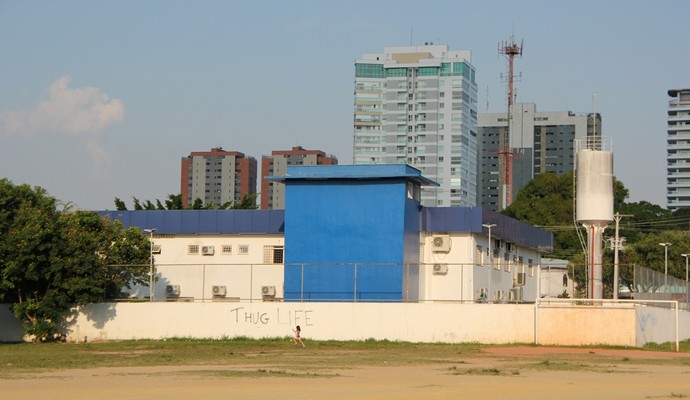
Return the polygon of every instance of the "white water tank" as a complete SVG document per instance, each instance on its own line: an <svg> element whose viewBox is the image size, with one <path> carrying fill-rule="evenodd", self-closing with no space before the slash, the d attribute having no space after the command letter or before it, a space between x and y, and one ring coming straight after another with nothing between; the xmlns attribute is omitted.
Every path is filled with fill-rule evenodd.
<svg viewBox="0 0 690 400"><path fill-rule="evenodd" d="M600 225L613 220L613 205L614 201L613 190L613 153L609 151L586 149L577 151L576 172L577 181L576 194L576 218L578 222L583 224Z"/></svg>

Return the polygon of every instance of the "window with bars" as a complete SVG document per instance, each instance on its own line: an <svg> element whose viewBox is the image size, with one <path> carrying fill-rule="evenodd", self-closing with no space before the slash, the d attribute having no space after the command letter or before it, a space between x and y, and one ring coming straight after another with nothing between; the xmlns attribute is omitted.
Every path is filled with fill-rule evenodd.
<svg viewBox="0 0 690 400"><path fill-rule="evenodd" d="M221 253L224 254L228 255L232 254L232 245L222 245L221 248Z"/></svg>
<svg viewBox="0 0 690 400"><path fill-rule="evenodd" d="M242 255L246 255L249 254L249 245L243 244L245 245L238 245L238 254Z"/></svg>
<svg viewBox="0 0 690 400"><path fill-rule="evenodd" d="M188 245L188 251L187 249L188 254L199 254L199 245Z"/></svg>
<svg viewBox="0 0 690 400"><path fill-rule="evenodd" d="M278 246L268 245L264 247L264 264L282 264L284 261L284 246Z"/></svg>

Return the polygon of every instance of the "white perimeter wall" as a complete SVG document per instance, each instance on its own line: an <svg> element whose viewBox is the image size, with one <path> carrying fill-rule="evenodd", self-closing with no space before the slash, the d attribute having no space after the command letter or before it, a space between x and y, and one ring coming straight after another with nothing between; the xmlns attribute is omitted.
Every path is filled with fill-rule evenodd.
<svg viewBox="0 0 690 400"><path fill-rule="evenodd" d="M305 339L324 340L360 340L369 339L417 342L444 342L448 343L475 342L489 344L512 343L534 343L556 345L596 345L641 346L648 342L675 342L676 311L671 309L628 305L603 308L570 307L566 306L535 308L535 304L327 303L298 303L266 302L254 303L232 302L189 303L181 302L148 303L110 303L96 304L81 308L78 317L71 322L67 334L70 341L100 340L159 339L173 337L215 338L244 336L254 338L291 336L294 325L301 325ZM5 304L0 309L0 341L21 341L21 326L10 314ZM690 312L682 311L679 315L679 340L690 339Z"/></svg>

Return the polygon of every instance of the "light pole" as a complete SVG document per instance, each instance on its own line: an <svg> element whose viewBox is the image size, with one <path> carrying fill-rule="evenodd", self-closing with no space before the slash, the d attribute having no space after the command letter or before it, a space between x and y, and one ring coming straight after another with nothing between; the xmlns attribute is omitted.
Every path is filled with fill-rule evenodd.
<svg viewBox="0 0 690 400"><path fill-rule="evenodd" d="M665 286L664 290L668 290L667 282L668 272L668 247L672 245L671 243L665 242L663 243L659 243L659 245L664 247L664 257L665 273L664 271L665 279L664 286Z"/></svg>
<svg viewBox="0 0 690 400"><path fill-rule="evenodd" d="M680 254L685 258L686 272L686 303L690 302L689 297L689 289L690 289L688 285L688 257L690 257L690 254Z"/></svg>
<svg viewBox="0 0 690 400"><path fill-rule="evenodd" d="M489 268L487 269L488 279L488 289L487 287L488 293L486 294L487 298L486 301L488 302L491 291L491 281L493 265L493 256L491 246L491 228L498 226L495 224L482 224L482 226L488 229L488 246Z"/></svg>
<svg viewBox="0 0 690 400"><path fill-rule="evenodd" d="M149 284L150 296L149 294L150 302L154 301L154 269L153 246L153 234L158 230L154 228L148 228L143 230L150 235L150 269L149 276L150 274Z"/></svg>

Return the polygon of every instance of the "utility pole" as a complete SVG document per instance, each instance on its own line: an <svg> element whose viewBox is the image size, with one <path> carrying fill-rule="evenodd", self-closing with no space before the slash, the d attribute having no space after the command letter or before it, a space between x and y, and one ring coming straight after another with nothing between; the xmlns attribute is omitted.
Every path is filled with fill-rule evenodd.
<svg viewBox="0 0 690 400"><path fill-rule="evenodd" d="M620 247L619 228L619 223L622 217L631 217L634 215L622 215L617 212L614 215L614 219L616 224L615 227L614 252L614 262L613 295L613 299L616 300L618 299L619 287L619 251Z"/></svg>

